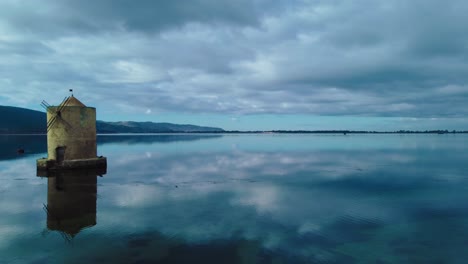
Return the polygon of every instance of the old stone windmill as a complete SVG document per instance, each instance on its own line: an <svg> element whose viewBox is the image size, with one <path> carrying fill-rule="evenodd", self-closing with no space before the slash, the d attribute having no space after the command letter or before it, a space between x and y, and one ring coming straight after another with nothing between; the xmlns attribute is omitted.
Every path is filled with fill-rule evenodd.
<svg viewBox="0 0 468 264"><path fill-rule="evenodd" d="M105 157L97 157L96 132L96 109L93 107L87 107L72 95L65 98L59 106L52 106L43 100L41 104L47 111L47 138L48 158L37 159L37 166L38 170L53 170L83 168L104 168L108 165Z"/></svg>

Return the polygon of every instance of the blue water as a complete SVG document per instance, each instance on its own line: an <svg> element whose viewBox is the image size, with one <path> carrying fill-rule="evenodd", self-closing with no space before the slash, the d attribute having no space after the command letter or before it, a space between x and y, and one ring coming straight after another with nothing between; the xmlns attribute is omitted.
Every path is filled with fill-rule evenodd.
<svg viewBox="0 0 468 264"><path fill-rule="evenodd" d="M98 136L98 154L108 157L108 172L100 177L94 172L76 172L48 178L37 177L35 159L46 156L46 138L42 136L0 136L0 263L140 263L468 263L468 135L285 135L263 134L259 135L180 135ZM16 155L16 148L21 145L26 151L25 155Z"/></svg>

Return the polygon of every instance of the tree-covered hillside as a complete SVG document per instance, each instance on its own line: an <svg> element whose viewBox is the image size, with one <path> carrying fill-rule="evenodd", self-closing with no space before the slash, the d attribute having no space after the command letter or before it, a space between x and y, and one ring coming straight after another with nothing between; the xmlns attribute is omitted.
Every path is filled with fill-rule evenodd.
<svg viewBox="0 0 468 264"><path fill-rule="evenodd" d="M26 133L44 133L46 129L46 114L43 112L22 108L6 106L0 106L0 134L17 133L23 134Z"/></svg>
<svg viewBox="0 0 468 264"><path fill-rule="evenodd" d="M6 106L0 106L0 134L18 134L41 133L46 133L46 114L43 112L22 108ZM113 122L97 121L96 127L98 133L160 133L183 132L223 132L224 130L220 128L210 127L205 127L193 125L183 125L167 123L141 122L125 121L127 122Z"/></svg>

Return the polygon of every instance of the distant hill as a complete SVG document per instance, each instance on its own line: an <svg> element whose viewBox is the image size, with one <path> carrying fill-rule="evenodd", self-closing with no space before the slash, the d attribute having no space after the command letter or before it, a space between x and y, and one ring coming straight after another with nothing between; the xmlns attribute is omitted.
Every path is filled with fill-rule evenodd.
<svg viewBox="0 0 468 264"><path fill-rule="evenodd" d="M46 114L42 112L28 109L15 107L5 106L0 106L0 134L15 133L23 134L28 133L45 133L46 129Z"/></svg>
<svg viewBox="0 0 468 264"><path fill-rule="evenodd" d="M192 125L185 124L181 125L179 124L165 123L143 122L124 121L116 122L111 122L97 121L97 131L100 133L154 133L177 132L223 132L224 130L220 128L211 127L207 127Z"/></svg>
<svg viewBox="0 0 468 264"><path fill-rule="evenodd" d="M42 112L23 108L4 106L0 106L0 134L13 134L42 133L46 133L46 114ZM168 123L140 122L127 121L125 122L113 122L97 121L97 133L163 133L186 132L223 132L223 129L214 127L207 127L192 125L183 125Z"/></svg>

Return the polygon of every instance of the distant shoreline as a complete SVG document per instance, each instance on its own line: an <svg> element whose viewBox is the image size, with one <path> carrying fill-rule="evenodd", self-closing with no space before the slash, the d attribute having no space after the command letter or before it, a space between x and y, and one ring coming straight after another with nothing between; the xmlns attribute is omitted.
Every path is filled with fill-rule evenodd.
<svg viewBox="0 0 468 264"><path fill-rule="evenodd" d="M201 126L188 124L176 124L164 122L149 122L123 121L111 122L96 120L96 129L98 134L106 134L113 135L117 134L126 135L140 135L151 134L155 135L166 134L216 134L220 135L225 134L464 134L468 133L468 128L464 130L430 129L432 130L411 130L399 129L392 131L359 130L339 129L294 130L290 129L252 130L225 130L221 128ZM4 118L0 121L0 135L46 135L47 127L46 114L42 112L24 108L5 106L0 106Z"/></svg>
<svg viewBox="0 0 468 264"><path fill-rule="evenodd" d="M165 132L143 133L118 133L98 132L98 135L154 135L177 134L345 134L343 135L352 134L468 134L468 131L456 131L440 130L418 131L409 131L405 130L393 131L363 131L341 130L318 130L314 131L306 130L279 130L257 131L239 131L236 130L232 131L169 131ZM0 136L46 136L46 133L10 133L4 133L0 132Z"/></svg>

